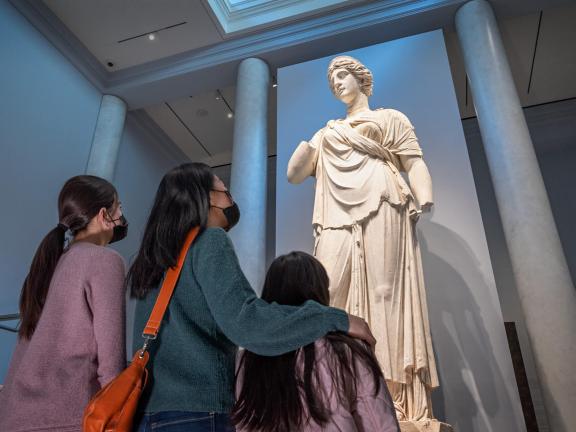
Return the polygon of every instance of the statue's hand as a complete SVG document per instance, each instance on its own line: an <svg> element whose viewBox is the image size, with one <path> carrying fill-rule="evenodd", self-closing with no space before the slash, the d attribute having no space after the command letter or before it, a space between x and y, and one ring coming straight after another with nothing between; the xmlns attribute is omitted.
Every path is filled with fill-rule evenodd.
<svg viewBox="0 0 576 432"><path fill-rule="evenodd" d="M421 213L422 215L422 210L414 209L409 211L409 216L414 223L415 223L419 220Z"/></svg>
<svg viewBox="0 0 576 432"><path fill-rule="evenodd" d="M423 213L427 213L431 212L433 206L433 202L424 202L420 207L421 212Z"/></svg>
<svg viewBox="0 0 576 432"><path fill-rule="evenodd" d="M420 204L420 209L415 209L411 210L409 215L411 219L415 222L417 222L422 214L426 213L430 213L432 211L433 203L431 202L426 202L421 205Z"/></svg>

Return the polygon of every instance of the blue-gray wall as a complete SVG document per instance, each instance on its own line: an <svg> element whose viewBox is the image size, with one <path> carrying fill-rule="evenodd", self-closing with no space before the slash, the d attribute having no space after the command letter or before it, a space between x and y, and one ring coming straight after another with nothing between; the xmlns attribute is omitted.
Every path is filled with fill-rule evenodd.
<svg viewBox="0 0 576 432"><path fill-rule="evenodd" d="M17 312L20 289L36 247L41 239L58 221L56 202L59 189L68 177L84 173L102 95L38 32L5 0L0 0L0 78L0 197L2 204L0 215L0 314ZM140 232L160 177L169 167L187 160L161 133L156 133L145 116L129 113L114 182L118 188L127 215L131 221L129 237L117 247L127 259L135 251ZM14 335L0 330L0 384L4 378L16 339Z"/></svg>
<svg viewBox="0 0 576 432"><path fill-rule="evenodd" d="M36 246L45 234L58 223L56 201L59 190L66 178L84 171L102 95L38 32L6 0L0 0L0 56L2 63L0 70L0 194L2 205L0 216L0 314L16 312L20 289ZM0 383L3 379L15 340L13 335L0 330Z"/></svg>

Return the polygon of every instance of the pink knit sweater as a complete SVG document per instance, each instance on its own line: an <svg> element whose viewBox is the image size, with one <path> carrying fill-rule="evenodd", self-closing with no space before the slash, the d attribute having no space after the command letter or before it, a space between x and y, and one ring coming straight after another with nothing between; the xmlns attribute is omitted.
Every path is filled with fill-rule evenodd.
<svg viewBox="0 0 576 432"><path fill-rule="evenodd" d="M36 329L30 340L20 339L16 347L0 397L0 431L13 432L80 431L83 410L90 399L99 388L117 375L125 366L125 295L124 286L125 266L122 257L111 249L84 242L79 242L72 245L60 258L51 282L44 308Z"/></svg>

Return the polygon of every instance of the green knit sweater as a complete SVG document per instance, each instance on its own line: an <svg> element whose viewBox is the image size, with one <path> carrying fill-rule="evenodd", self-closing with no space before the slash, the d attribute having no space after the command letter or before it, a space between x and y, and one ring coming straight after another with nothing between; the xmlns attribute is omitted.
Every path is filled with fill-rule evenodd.
<svg viewBox="0 0 576 432"><path fill-rule="evenodd" d="M240 267L232 244L224 230L217 228L208 228L198 236L189 251L157 340L152 341L149 382L141 402L141 409L147 413L163 411L181 411L229 413L234 402L233 385L237 347L241 346L260 355L279 355L310 343L332 331L348 331L349 322L345 312L310 301L299 307L269 304L257 297L245 277ZM141 347L141 334L159 292L154 289L145 299L137 301L134 332L134 351Z"/></svg>

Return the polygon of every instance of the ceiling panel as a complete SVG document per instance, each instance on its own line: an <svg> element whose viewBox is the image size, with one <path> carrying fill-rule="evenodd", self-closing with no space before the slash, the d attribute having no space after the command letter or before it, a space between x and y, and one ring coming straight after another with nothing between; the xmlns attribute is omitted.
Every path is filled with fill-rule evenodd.
<svg viewBox="0 0 576 432"><path fill-rule="evenodd" d="M538 30L539 12L527 15L498 22L503 43L522 106L530 105L534 101L527 93L534 50ZM472 93L468 82L467 83L463 60L456 32L446 32L445 39L460 112L462 118L468 118L476 115L474 110Z"/></svg>
<svg viewBox="0 0 576 432"><path fill-rule="evenodd" d="M234 86L228 86L230 87L225 87L220 90L223 95L232 108L234 109L235 105L235 97L236 87Z"/></svg>
<svg viewBox="0 0 576 432"><path fill-rule="evenodd" d="M228 117L234 113L229 109L226 100L221 93L214 91L195 96L183 98L169 103L188 127L213 156L231 149L234 119Z"/></svg>
<svg viewBox="0 0 576 432"><path fill-rule="evenodd" d="M558 9L545 10L543 14L538 44L536 52L529 100L532 104L576 97L576 5Z"/></svg>
<svg viewBox="0 0 576 432"><path fill-rule="evenodd" d="M212 19L200 1L178 0L100 0L96 1L86 0L44 0L44 2L108 70L117 70L220 42L222 38ZM147 34L170 26L174 27L158 31L154 42L148 39ZM145 36L119 43L119 42L139 35ZM113 67L106 66L109 61L113 63Z"/></svg>
<svg viewBox="0 0 576 432"><path fill-rule="evenodd" d="M226 165L231 163L234 122L234 118L229 118L230 108L234 113L235 92L236 88L231 86L190 97L188 96L177 100L171 101L146 109L149 114L174 142L179 147L194 161L204 162L212 166ZM271 86L269 96L268 137L268 155L276 155L276 111L277 95L276 88Z"/></svg>
<svg viewBox="0 0 576 432"><path fill-rule="evenodd" d="M500 30L510 67L522 105L528 105L528 95L527 91L532 61L538 30L539 13L535 13L530 15L509 19L499 23Z"/></svg>
<svg viewBox="0 0 576 432"><path fill-rule="evenodd" d="M203 160L209 156L199 143L174 114L166 104L163 104L147 108L146 111L148 114L180 148L192 161L198 161Z"/></svg>

